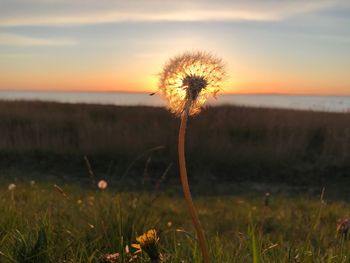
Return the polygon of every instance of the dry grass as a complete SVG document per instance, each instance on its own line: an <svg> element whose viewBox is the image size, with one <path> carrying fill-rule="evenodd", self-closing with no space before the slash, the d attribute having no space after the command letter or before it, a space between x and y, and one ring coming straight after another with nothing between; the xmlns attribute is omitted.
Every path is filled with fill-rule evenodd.
<svg viewBox="0 0 350 263"><path fill-rule="evenodd" d="M296 176L299 183L321 180L330 177L345 177L350 170L350 114L253 108L243 107L225 106L205 109L201 115L189 121L188 150L190 174L219 178L227 180L273 180L282 181L286 179L294 181L291 175ZM172 162L177 161L175 148L179 121L164 109L148 107L126 107L78 104L74 105L68 104L37 102L9 102L1 101L0 106L0 154L6 157L14 153L25 154L36 152L36 156L45 159L49 154L57 154L52 162L59 162L59 156L75 155L82 159L83 155L88 155L92 161L95 169L99 169L98 156L102 156L107 163L115 157L120 159L125 167L137 156L148 149L161 145L166 147L159 156L153 156L152 163L162 169ZM107 170L107 164L102 162L103 169ZM144 170L144 162L138 167ZM82 160L82 169L86 169Z"/></svg>

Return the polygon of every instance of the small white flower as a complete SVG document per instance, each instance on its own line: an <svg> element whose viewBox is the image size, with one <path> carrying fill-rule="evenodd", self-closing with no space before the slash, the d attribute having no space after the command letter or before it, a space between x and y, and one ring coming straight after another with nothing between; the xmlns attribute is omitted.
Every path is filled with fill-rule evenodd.
<svg viewBox="0 0 350 263"><path fill-rule="evenodd" d="M10 185L9 183L8 190L10 191L14 191L16 187L16 185L12 183Z"/></svg>
<svg viewBox="0 0 350 263"><path fill-rule="evenodd" d="M104 180L100 180L98 183L98 188L102 190L106 189L108 185L108 183Z"/></svg>

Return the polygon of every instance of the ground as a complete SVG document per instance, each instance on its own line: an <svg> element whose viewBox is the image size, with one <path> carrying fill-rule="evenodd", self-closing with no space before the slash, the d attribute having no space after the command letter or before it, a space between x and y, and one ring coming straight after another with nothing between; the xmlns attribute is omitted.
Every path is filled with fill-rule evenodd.
<svg viewBox="0 0 350 263"><path fill-rule="evenodd" d="M0 220L0 262L102 262L103 255L119 253L120 262L127 262L135 251L131 246L139 235L150 229L155 229L160 237L159 250L166 262L201 262L194 232L182 196L171 193L160 193L156 191L138 192L116 192L110 189L102 190L83 187L74 184L57 186L23 181L12 190L2 187L1 191L0 208L2 214ZM228 263L239 262L349 262L350 252L350 243L343 232L337 232L337 220L349 216L350 206L344 202L327 200L327 192L317 197L272 194L268 197L251 192L244 194L228 196L196 197L195 201L208 241L213 262ZM146 253L137 254L132 262L148 262L148 257Z"/></svg>

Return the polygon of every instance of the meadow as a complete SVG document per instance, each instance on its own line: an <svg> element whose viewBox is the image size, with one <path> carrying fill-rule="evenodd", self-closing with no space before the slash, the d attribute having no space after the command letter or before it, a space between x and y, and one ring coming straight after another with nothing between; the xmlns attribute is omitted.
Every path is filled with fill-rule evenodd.
<svg viewBox="0 0 350 263"><path fill-rule="evenodd" d="M53 185L39 184L30 185L29 182L18 184L13 192L2 186L0 200L0 262L149 262L147 253L134 254L136 250L132 247L136 237L149 229L156 229L159 237L159 250L163 257L163 262L201 262L200 254L187 213L185 204L182 197L165 193L149 192L115 192L111 190L98 191L70 184L61 186L59 191ZM326 194L321 198L294 197L282 195L272 195L266 205L263 196L247 194L238 196L199 197L195 200L210 246L210 254L213 262L227 263L260 262L349 262L350 252L350 242L340 233L336 233L337 218L348 215L350 208L348 203L327 201ZM119 253L119 259L115 261L105 261L106 255Z"/></svg>
<svg viewBox="0 0 350 263"><path fill-rule="evenodd" d="M106 105L66 104L48 102L0 101L0 262L32 263L37 262L114 262L105 257L119 252L118 262L150 262L146 252L136 254L132 244L137 242L136 237L150 229L155 229L159 237L158 248L165 262L200 263L201 256L181 192L178 176L176 146L179 121L164 109L155 107L122 107ZM350 246L346 231L337 231L338 220L348 218L350 213L348 186L350 175L350 114L226 106L206 108L199 117L190 118L187 139L187 155L189 179L200 218L207 235L212 262L227 263L265 262L269 263L286 262L350 262ZM95 183L102 179L108 182L107 190L98 189Z"/></svg>

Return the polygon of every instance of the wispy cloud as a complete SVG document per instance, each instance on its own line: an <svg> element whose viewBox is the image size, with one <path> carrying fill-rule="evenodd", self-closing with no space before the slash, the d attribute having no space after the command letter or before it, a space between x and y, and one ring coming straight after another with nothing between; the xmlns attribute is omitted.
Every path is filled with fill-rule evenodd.
<svg viewBox="0 0 350 263"><path fill-rule="evenodd" d="M22 46L70 46L75 45L78 43L76 41L69 39L58 39L40 38L24 36L15 34L7 33L0 33L0 45Z"/></svg>
<svg viewBox="0 0 350 263"><path fill-rule="evenodd" d="M46 26L61 25L80 25L121 22L126 21L136 22L159 21L173 21L177 22L188 21L272 21L284 19L297 14L316 11L336 4L343 1L334 0L288 1L229 1L225 0L215 1L159 1L155 0L131 1L99 1L88 0L83 2L79 1L67 1L65 0L57 2L49 1L37 1L29 0L22 2L27 4L19 12L17 8L21 1L15 0L1 0L5 2L5 7L0 13L0 26L5 27L28 25L42 25Z"/></svg>
<svg viewBox="0 0 350 263"><path fill-rule="evenodd" d="M164 13L153 14L151 13L138 13L134 12L130 13L120 12L108 12L96 14L77 14L73 16L44 16L40 17L14 18L0 19L0 26L7 27L13 26L32 25L58 26L98 24L103 23L126 22L124 21L133 22L139 22L172 21L176 22L195 21L219 21L240 20L263 21L277 20L281 18L274 14L244 11L236 11L216 10L212 11L204 10L200 10L196 11L179 11Z"/></svg>

